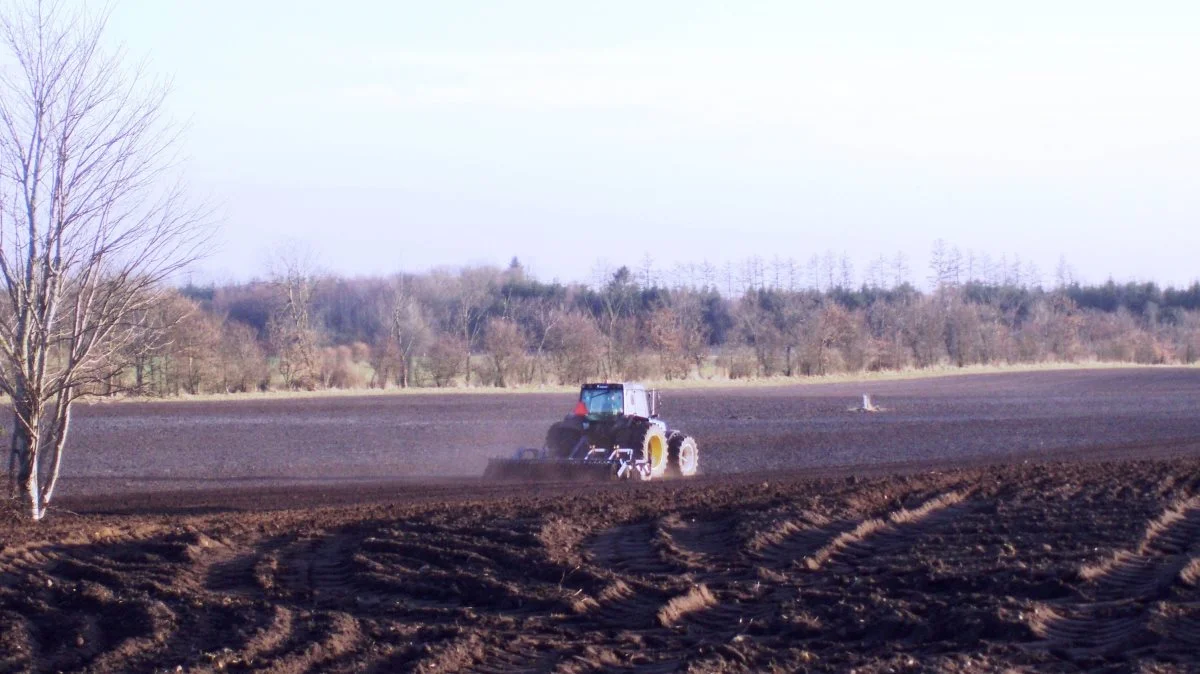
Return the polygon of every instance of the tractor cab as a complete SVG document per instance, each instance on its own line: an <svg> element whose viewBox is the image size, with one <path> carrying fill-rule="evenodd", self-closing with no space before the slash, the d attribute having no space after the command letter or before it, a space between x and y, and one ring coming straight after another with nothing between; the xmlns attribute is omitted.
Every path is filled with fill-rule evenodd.
<svg viewBox="0 0 1200 674"><path fill-rule="evenodd" d="M641 384L594 383L581 386L580 398L574 411L575 416L584 417L590 421L599 421L622 417L638 417L648 419L657 417L657 391L647 391Z"/></svg>

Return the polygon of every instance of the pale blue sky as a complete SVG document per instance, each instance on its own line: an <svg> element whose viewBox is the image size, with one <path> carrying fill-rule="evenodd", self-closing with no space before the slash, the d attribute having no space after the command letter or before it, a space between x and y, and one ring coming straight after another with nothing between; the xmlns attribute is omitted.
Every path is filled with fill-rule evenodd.
<svg viewBox="0 0 1200 674"><path fill-rule="evenodd" d="M847 252L862 273L870 259L903 250L920 281L935 238L993 255L1018 253L1050 276L1061 253L1086 281L1141 279L1184 284L1200 277L1200 86L1200 4L1192 2L1023 2L827 2L292 2L120 0L111 19L111 36L175 81L170 110L190 124L185 146L191 186L217 203L225 217L222 252L203 266L205 277L242 279L262 272L271 246L290 238L313 244L327 269L350 275L476 263L504 264L515 254L542 279L587 280L597 259L637 266L648 252L666 269L674 262L783 256L806 261L813 253Z"/></svg>

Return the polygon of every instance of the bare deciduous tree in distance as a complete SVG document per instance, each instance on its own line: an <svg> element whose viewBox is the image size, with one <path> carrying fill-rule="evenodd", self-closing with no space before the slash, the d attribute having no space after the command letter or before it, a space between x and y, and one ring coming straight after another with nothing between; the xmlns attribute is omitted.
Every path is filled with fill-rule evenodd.
<svg viewBox="0 0 1200 674"><path fill-rule="evenodd" d="M268 333L286 388L312 390L316 387L318 378L317 353L320 337L311 318L312 300L318 284L317 259L316 253L305 245L293 241L282 245L271 262L272 268L271 275L277 298L276 312L268 325Z"/></svg>
<svg viewBox="0 0 1200 674"><path fill-rule="evenodd" d="M433 339L432 332L418 302L403 279L399 279L392 288L388 303L388 314L389 338L396 350L398 371L396 379L400 388L408 388L413 378L414 364L418 355Z"/></svg>
<svg viewBox="0 0 1200 674"><path fill-rule="evenodd" d="M106 18L89 15L73 3L29 1L0 5L0 44L10 65L0 72L0 273L4 284L0 307L0 390L11 398L14 422L9 473L14 492L19 490L34 521L44 517L58 479L64 446L70 427L72 404L95 389L121 367L120 355L150 328L140 319L168 290L166 282L205 252L210 235L199 210L186 206L180 186L162 188L171 181L174 134L164 120L165 85L149 81L141 70L125 71L119 53L106 53L101 44Z"/></svg>

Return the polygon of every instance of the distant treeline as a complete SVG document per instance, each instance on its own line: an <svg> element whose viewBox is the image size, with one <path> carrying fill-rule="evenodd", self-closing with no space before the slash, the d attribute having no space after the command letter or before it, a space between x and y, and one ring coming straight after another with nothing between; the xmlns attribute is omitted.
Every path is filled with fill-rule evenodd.
<svg viewBox="0 0 1200 674"><path fill-rule="evenodd" d="M1050 289L1017 273L980 278L935 255L928 293L905 281L885 285L877 280L851 288L839 282L832 260L822 284L816 272L809 284L797 287L795 274L747 273L740 278L736 293L721 292L711 272L667 283L621 266L591 284L544 283L526 273L516 259L506 268L479 267L372 278L348 278L314 274L293 261L268 281L205 287L188 286L149 319L172 325L171 338L137 346L108 390L158 396L256 390L428 386L505 386L578 382L590 379L657 379L798 376L908 368L1096 360L1150 364L1195 362L1200 355L1200 282L1182 289L1139 283L1084 285L1064 279Z"/></svg>

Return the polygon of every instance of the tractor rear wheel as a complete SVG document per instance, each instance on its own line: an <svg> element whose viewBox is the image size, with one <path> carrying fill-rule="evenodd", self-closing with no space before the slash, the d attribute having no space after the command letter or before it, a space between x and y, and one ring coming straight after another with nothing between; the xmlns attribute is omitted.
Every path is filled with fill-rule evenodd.
<svg viewBox="0 0 1200 674"><path fill-rule="evenodd" d="M582 430L572 424L560 421L551 426L547 433L545 446L549 451L550 456L557 458L569 458L573 450L583 434Z"/></svg>
<svg viewBox="0 0 1200 674"><path fill-rule="evenodd" d="M642 480L658 479L665 475L667 467L667 436L661 427L655 424L647 424L645 427L635 432L631 445L636 451L636 458L640 461L646 461L645 468L634 472L637 477Z"/></svg>
<svg viewBox="0 0 1200 674"><path fill-rule="evenodd" d="M675 431L669 436L668 445L666 475L670 477L692 477L698 472L698 447L693 437Z"/></svg>

